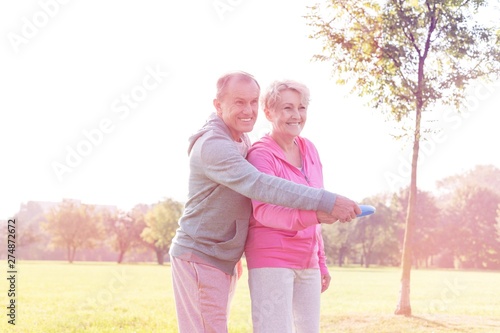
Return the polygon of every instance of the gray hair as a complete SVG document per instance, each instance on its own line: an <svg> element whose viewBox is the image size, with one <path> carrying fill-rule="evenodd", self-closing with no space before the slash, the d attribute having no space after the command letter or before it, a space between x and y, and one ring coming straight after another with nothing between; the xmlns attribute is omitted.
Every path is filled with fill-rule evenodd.
<svg viewBox="0 0 500 333"><path fill-rule="evenodd" d="M261 104L263 109L274 109L275 106L280 97L280 93L285 90L291 90L295 91L300 94L302 102L306 107L309 105L310 97L310 92L306 85L296 81L290 80L285 80L281 81L274 81L267 89L261 98Z"/></svg>
<svg viewBox="0 0 500 333"><path fill-rule="evenodd" d="M260 91L260 86L254 76L250 74L243 71L233 71L235 72L230 72L225 74L218 79L216 86L217 90L216 95L216 99L220 100L226 92L226 88L229 81L234 78L242 79L248 81L252 81L256 83Z"/></svg>

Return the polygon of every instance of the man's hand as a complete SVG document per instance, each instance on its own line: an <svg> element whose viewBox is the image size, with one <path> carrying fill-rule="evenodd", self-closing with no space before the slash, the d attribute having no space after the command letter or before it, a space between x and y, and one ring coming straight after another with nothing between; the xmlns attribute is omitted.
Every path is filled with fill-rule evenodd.
<svg viewBox="0 0 500 333"><path fill-rule="evenodd" d="M358 214L361 214L361 210L359 206L353 201L347 198L340 195L337 196L333 209L331 213L332 218L335 218L341 222L349 222L353 219L355 219Z"/></svg>
<svg viewBox="0 0 500 333"><path fill-rule="evenodd" d="M237 277L239 279L240 279L243 273L243 268L241 258L237 263L236 265Z"/></svg>

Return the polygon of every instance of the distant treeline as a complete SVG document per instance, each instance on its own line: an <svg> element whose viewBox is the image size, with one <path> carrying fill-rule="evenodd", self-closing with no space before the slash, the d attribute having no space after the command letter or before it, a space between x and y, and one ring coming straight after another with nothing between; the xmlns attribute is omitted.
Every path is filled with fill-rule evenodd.
<svg viewBox="0 0 500 333"><path fill-rule="evenodd" d="M443 179L437 183L438 193L418 191L414 235L411 243L413 267L423 267L489 269L500 270L500 169L490 166L478 166L471 171ZM377 208L376 214L358 219L351 223L323 227L326 255L338 264L358 264L367 267L371 265L400 265L401 255L408 201L408 188L396 193L390 194L386 193L367 198L362 202L373 205Z"/></svg>
<svg viewBox="0 0 500 333"><path fill-rule="evenodd" d="M22 204L20 210L14 217L16 221L16 258L20 260L50 260L140 262L155 261L161 264L168 259L168 250L184 205L171 199L166 199L153 205L139 204L126 213L112 206L82 204L79 200L64 200L58 203L32 201ZM468 172L443 179L437 183L438 193L419 191L417 199L417 215L415 221L415 234L412 240L413 267L466 268L500 270L500 169L493 166L478 166ZM408 197L408 189L403 189L396 193L382 193L365 199L361 202L376 206L376 214L357 219L350 223L323 226L323 235L328 263L341 266L346 264L396 266L400 264Z"/></svg>

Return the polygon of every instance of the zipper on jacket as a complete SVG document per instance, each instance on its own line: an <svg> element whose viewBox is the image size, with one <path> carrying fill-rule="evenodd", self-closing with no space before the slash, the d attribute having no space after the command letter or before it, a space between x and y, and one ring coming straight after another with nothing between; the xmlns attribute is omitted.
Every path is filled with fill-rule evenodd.
<svg viewBox="0 0 500 333"><path fill-rule="evenodd" d="M304 168L303 166L300 170L305 179L308 184L309 186L310 184L309 179L305 173Z"/></svg>

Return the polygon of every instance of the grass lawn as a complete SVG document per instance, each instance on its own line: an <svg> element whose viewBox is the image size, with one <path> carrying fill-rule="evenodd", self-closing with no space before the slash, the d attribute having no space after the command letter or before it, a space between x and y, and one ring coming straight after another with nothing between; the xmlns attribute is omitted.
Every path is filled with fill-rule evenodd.
<svg viewBox="0 0 500 333"><path fill-rule="evenodd" d="M177 332L169 265L161 266L154 264L75 263L33 261L18 263L16 311L16 326L8 324L8 281L4 278L0 284L2 290L3 318L0 323L0 332ZM392 316L397 302L400 270L396 268L345 268L331 267L332 282L329 290L322 295L321 332L473 332L500 332L500 272L453 271L441 270L412 270L411 296L413 317ZM238 289L232 304L230 323L230 332L251 332L251 319L250 302L246 271L238 285Z"/></svg>

